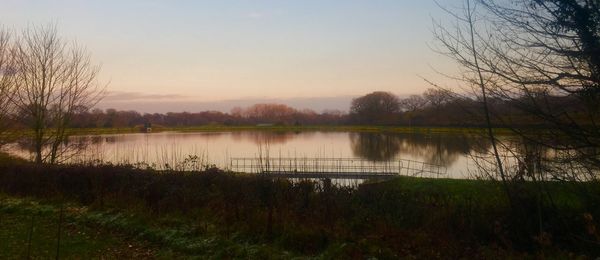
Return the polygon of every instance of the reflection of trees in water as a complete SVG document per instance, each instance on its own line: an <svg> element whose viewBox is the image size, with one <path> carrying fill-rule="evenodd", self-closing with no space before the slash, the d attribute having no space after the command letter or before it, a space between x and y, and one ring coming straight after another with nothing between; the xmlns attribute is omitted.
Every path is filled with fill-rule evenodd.
<svg viewBox="0 0 600 260"><path fill-rule="evenodd" d="M458 134L440 134L430 135L415 134L409 135L404 139L402 152L411 153L415 156L421 158L426 162L445 166L449 166L456 162L461 155L467 155L478 147L479 140L476 140L475 137Z"/></svg>
<svg viewBox="0 0 600 260"><path fill-rule="evenodd" d="M537 142L519 137L515 136L510 138L506 138L502 144L506 146L505 150L509 153L508 156L514 159L512 163L505 163L505 166L513 179L525 179L540 178L542 173L548 173L551 175L558 170L558 176L566 174L571 174L572 170L578 171L578 169L574 169L577 164L572 161L572 154L576 150L556 150L542 145ZM564 165L568 165L573 168L569 169L565 169ZM561 142L561 140L555 140L556 143Z"/></svg>
<svg viewBox="0 0 600 260"><path fill-rule="evenodd" d="M274 131L252 131L248 132L244 131L240 131L238 132L232 132L231 135L232 139L237 142L246 140L250 140L254 143L258 145L271 144L281 144L285 143L294 138L298 137L301 133L304 136L311 135L314 133L304 132Z"/></svg>
<svg viewBox="0 0 600 260"><path fill-rule="evenodd" d="M499 151L506 174L512 180L546 180L550 179L559 180L589 180L588 176L595 174L582 166L586 163L572 159L577 155L578 150L556 149L545 144L540 144L537 140L515 135L510 136L501 136L499 139ZM498 178L496 170L497 167L493 153L489 150L482 152L473 160L477 160L477 173L486 178ZM564 145L565 140L558 138L553 140L555 147L560 147Z"/></svg>
<svg viewBox="0 0 600 260"><path fill-rule="evenodd" d="M396 157L399 153L402 140L392 135L376 133L350 133L351 146L354 154L367 159L375 161L387 161Z"/></svg>
<svg viewBox="0 0 600 260"><path fill-rule="evenodd" d="M356 156L376 161L384 161L393 159L401 154L407 154L413 157L421 158L424 162L446 166L453 164L461 155L469 154L473 150L482 150L486 149L478 146L483 145L475 138L457 134L449 135L435 134L431 135L423 134L369 133L350 133L351 148Z"/></svg>
<svg viewBox="0 0 600 260"><path fill-rule="evenodd" d="M94 144L98 144L102 142L103 138L102 136L91 136L91 143Z"/></svg>
<svg viewBox="0 0 600 260"><path fill-rule="evenodd" d="M17 145L18 148L22 150L26 151L30 153L33 153L35 150L32 139L28 138L24 139L22 139L18 140Z"/></svg>
<svg viewBox="0 0 600 260"><path fill-rule="evenodd" d="M56 162L61 163L68 161L72 158L76 156L83 151L85 151L89 146L93 144L95 145L101 142L102 138L99 136L72 136L67 138L62 141L57 149L61 156ZM17 148L28 153L32 154L36 152L34 141L30 138L22 138L16 142ZM49 152L50 146L48 144L42 147L44 152Z"/></svg>
<svg viewBox="0 0 600 260"><path fill-rule="evenodd" d="M226 132L203 132L199 133L197 132L193 132L191 133L185 133L178 135L177 134L177 138L183 140L190 139L196 141L199 136L204 140L215 140L223 137L226 136ZM167 138L171 138L168 135Z"/></svg>

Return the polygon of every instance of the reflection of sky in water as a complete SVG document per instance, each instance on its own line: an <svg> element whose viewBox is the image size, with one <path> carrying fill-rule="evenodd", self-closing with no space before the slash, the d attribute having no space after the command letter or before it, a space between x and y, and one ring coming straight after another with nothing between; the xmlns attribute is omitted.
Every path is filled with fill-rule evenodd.
<svg viewBox="0 0 600 260"><path fill-rule="evenodd" d="M241 131L239 132L203 133L185 133L169 132L145 134L131 134L72 137L90 143L87 150L77 155L82 160L99 159L106 162L119 163L129 163L144 162L157 165L168 163L174 165L190 155L196 155L206 162L222 167L228 166L229 158L242 157L258 157L261 152L272 158L279 157L306 158L362 158L375 161L392 161L398 159L406 159L447 166L449 177L460 178L467 175L469 167L473 167L468 153L473 150L485 151L490 148L476 144L481 140L472 137L468 138L460 135L389 134L379 133L317 132L287 132Z"/></svg>

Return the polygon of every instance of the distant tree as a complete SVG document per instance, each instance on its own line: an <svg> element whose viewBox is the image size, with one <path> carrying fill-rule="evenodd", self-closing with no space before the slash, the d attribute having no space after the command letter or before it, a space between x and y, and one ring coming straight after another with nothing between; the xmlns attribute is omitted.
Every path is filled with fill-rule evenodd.
<svg viewBox="0 0 600 260"><path fill-rule="evenodd" d="M427 102L422 96L418 95L410 95L409 97L404 99L400 100L400 106L403 111L407 111L412 112L423 108L426 106Z"/></svg>
<svg viewBox="0 0 600 260"><path fill-rule="evenodd" d="M422 96L418 95L410 95L410 96L404 99L400 100L400 107L404 113L403 117L404 116L408 122L408 126L412 126L415 115L418 110L422 110L427 104L427 100L425 100Z"/></svg>
<svg viewBox="0 0 600 260"><path fill-rule="evenodd" d="M8 127L9 117L13 112L14 106L10 103L15 90L14 77L14 58L12 54L14 48L10 33L5 29L0 27L0 137ZM0 139L0 146L7 140Z"/></svg>
<svg viewBox="0 0 600 260"><path fill-rule="evenodd" d="M54 163L70 149L64 145L68 135L67 129L70 125L73 115L87 110L97 103L102 96L103 90L98 84L96 79L99 68L91 63L89 54L81 47L75 44L67 44L65 40L59 37L55 26L48 26L44 27L31 27L23 31L18 42L15 53L15 83L18 90L12 102L23 116L24 122L33 132L32 142L34 147L35 161L39 163L45 162Z"/></svg>
<svg viewBox="0 0 600 260"><path fill-rule="evenodd" d="M209 124L235 125L265 123L299 124L328 125L342 124L347 122L347 114L338 110L331 110L318 113L310 109L297 110L285 105L277 104L257 104L247 108L234 108L231 113L225 113L217 111L205 111L192 113L188 112L169 112L165 114L153 113L155 114L141 114L135 111L122 111L110 108L104 111L100 109L95 109L78 113L73 117L71 127L127 127L138 126L146 123L150 123L156 126L197 126ZM23 114L19 118L25 118L29 115Z"/></svg>
<svg viewBox="0 0 600 260"><path fill-rule="evenodd" d="M423 93L423 97L424 99L427 103L435 108L438 108L444 104L448 103L449 102L453 99L453 95L455 95L450 91L445 89L437 88L429 88Z"/></svg>
<svg viewBox="0 0 600 260"><path fill-rule="evenodd" d="M242 117L243 111L244 110L240 107L233 107L235 108L231 109L230 114L235 117Z"/></svg>
<svg viewBox="0 0 600 260"><path fill-rule="evenodd" d="M346 124L348 119L348 112L342 111L338 109L325 109L319 114L318 119L318 124L335 125Z"/></svg>
<svg viewBox="0 0 600 260"><path fill-rule="evenodd" d="M112 108L108 108L110 109L106 109L105 113L103 117L104 119L102 123L102 126L106 128L116 127L115 122L117 115L117 110Z"/></svg>
<svg viewBox="0 0 600 260"><path fill-rule="evenodd" d="M90 120L93 122L94 127L102 127L104 126L104 122L106 119L106 117L103 110L98 108L95 108L90 111L89 116L91 116Z"/></svg>
<svg viewBox="0 0 600 260"><path fill-rule="evenodd" d="M249 118L253 120L258 123L273 123L288 124L292 123L294 115L298 112L289 106L282 104L256 104L252 106L245 109L244 113L245 117Z"/></svg>
<svg viewBox="0 0 600 260"><path fill-rule="evenodd" d="M352 102L350 110L351 116L357 123L370 124L380 124L384 125L397 123L397 117L400 110L400 105L398 97L391 93L387 92L377 91L355 99Z"/></svg>

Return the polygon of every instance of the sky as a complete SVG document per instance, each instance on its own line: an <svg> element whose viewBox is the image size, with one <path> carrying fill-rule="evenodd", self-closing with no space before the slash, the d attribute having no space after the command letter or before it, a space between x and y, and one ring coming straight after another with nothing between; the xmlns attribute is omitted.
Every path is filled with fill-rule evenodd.
<svg viewBox="0 0 600 260"><path fill-rule="evenodd" d="M228 110L235 106L256 102L282 102L301 108L312 108L318 111L326 108L347 110L351 98L375 91L387 91L400 95L419 94L430 86L423 78L444 83L444 77L435 71L451 71L455 66L431 49L434 39L432 33L432 20L441 17L443 13L433 0L416 1L400 0L222 0L205 1L163 0L105 0L101 1L67 0L2 0L0 11L0 24L18 31L28 26L55 23L62 37L85 46L91 52L93 61L101 65L100 81L107 85L108 94L99 106L151 112L211 110Z"/></svg>

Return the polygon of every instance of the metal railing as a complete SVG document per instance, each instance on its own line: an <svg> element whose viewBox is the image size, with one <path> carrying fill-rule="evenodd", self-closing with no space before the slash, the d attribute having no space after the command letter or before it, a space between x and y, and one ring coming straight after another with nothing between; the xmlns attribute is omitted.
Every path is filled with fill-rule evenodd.
<svg viewBox="0 0 600 260"><path fill-rule="evenodd" d="M446 175L447 167L412 160L402 159L391 161L371 161L366 159L356 158L278 158L231 158L230 163L230 167L231 171L260 174L277 174L291 176L314 175L316 174L324 176L330 175L345 176L393 176L398 175L424 177L441 177Z"/></svg>

